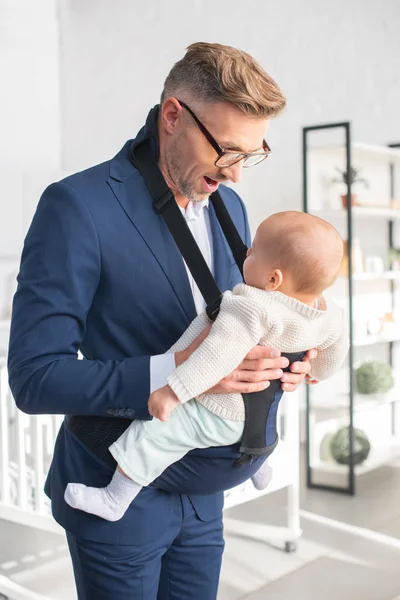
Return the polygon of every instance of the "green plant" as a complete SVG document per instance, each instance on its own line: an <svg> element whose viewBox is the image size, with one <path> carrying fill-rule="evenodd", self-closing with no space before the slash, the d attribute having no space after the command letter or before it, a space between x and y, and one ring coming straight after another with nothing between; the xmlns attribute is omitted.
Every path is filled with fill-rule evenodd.
<svg viewBox="0 0 400 600"><path fill-rule="evenodd" d="M370 361L362 364L355 372L357 389L360 394L366 394L385 393L393 387L394 382L391 365L377 361Z"/></svg>
<svg viewBox="0 0 400 600"><path fill-rule="evenodd" d="M339 464L349 464L350 458L350 428L346 426L339 429L333 436L330 443L330 450L335 461ZM367 436L361 429L353 428L353 464L356 465L363 463L368 456L371 448L371 446Z"/></svg>
<svg viewBox="0 0 400 600"><path fill-rule="evenodd" d="M388 256L389 264L400 261L400 248L391 248L388 253Z"/></svg>
<svg viewBox="0 0 400 600"><path fill-rule="evenodd" d="M343 183L347 185L350 183L352 185L356 183L362 183L366 189L369 187L369 183L365 178L359 177L360 169L351 166L348 172L347 170L344 171L336 167L336 171L340 174L340 178L336 178L332 179L332 183Z"/></svg>

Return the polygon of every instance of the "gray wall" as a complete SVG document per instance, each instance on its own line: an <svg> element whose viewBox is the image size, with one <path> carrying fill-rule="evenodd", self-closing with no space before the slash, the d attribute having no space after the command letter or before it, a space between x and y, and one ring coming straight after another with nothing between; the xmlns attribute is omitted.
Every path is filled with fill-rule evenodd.
<svg viewBox="0 0 400 600"><path fill-rule="evenodd" d="M301 127L307 124L343 120L352 120L354 139L368 143L386 143L400 140L400 0L282 0L278 2L269 0L170 0L166 2L154 0L64 0L60 2L61 36L62 162L64 170L71 172L107 159L116 153L125 140L135 135L151 105L157 103L164 79L173 63L181 58L187 45L195 41L216 41L239 47L251 53L278 81L288 98L287 112L272 124L268 139L275 152L268 162L244 173L244 180L236 187L246 201L253 228L266 215L279 209L301 207Z"/></svg>

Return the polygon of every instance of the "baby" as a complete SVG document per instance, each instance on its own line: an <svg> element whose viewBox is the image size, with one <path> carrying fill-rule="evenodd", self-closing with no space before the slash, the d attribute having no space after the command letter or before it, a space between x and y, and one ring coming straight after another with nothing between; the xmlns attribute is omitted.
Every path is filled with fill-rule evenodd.
<svg viewBox="0 0 400 600"><path fill-rule="evenodd" d="M134 421L109 450L119 465L107 488L94 488L70 482L65 490L65 500L70 506L112 521L120 519L143 486L147 486L169 466L194 448L231 445L240 441L243 433L245 417L243 398L240 394L207 394L208 390L234 370L256 344L277 347L283 352L300 352L317 347L319 355L311 361L310 377L314 382L328 378L341 367L348 350L348 339L344 332L344 321L341 308L327 303L321 294L336 280L342 259L342 241L336 229L324 220L303 212L287 211L272 215L260 224L244 264L244 284L238 284L233 291L224 292L219 314L203 342L168 378L168 385L151 393L149 400L149 412L156 418L151 421ZM210 323L206 313L201 313L169 352L184 350ZM268 482L268 466L265 462L252 479L258 490Z"/></svg>

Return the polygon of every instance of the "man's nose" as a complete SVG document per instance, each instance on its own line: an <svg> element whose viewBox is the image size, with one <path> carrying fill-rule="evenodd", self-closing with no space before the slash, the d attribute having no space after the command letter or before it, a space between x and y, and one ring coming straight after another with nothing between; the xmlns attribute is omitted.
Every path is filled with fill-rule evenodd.
<svg viewBox="0 0 400 600"><path fill-rule="evenodd" d="M242 175L243 164L244 160L240 160L240 161L228 167L221 168L220 170L223 175L232 182L234 183L238 183L241 179Z"/></svg>

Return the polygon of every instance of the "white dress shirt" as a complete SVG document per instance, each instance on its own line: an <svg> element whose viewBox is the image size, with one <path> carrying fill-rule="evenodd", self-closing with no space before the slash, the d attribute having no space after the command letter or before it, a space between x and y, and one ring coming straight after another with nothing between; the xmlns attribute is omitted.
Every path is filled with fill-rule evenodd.
<svg viewBox="0 0 400 600"><path fill-rule="evenodd" d="M207 199L201 202L194 202L190 201L186 209L179 207L211 271L214 275L214 266L212 238L208 206L209 208L209 200ZM150 393L159 388L167 385L167 378L175 369L175 362L174 353L168 353L160 355L152 356L150 360ZM185 263L187 273L193 296L195 307L198 315L205 310L206 304L202 295L194 279Z"/></svg>

